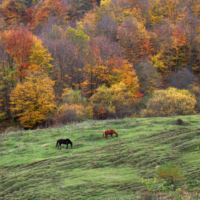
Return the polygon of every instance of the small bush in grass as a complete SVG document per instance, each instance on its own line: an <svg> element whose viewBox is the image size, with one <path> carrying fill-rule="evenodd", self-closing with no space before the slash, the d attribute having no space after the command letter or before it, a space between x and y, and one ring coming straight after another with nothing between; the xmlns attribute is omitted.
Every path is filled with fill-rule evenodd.
<svg viewBox="0 0 200 200"><path fill-rule="evenodd" d="M165 90L158 90L154 92L152 97L148 100L147 104L147 108L142 111L142 115L145 117L169 116L178 115L184 115L195 114L195 108L196 100L194 95L192 94L187 90L181 90L174 88L169 88Z"/></svg>
<svg viewBox="0 0 200 200"><path fill-rule="evenodd" d="M183 186L182 188L174 189L174 185L167 185L167 183L165 180L163 181L162 182L155 178L154 179L154 180L143 179L141 183L145 184L146 188L140 191L140 198L137 199L141 200L148 199L148 200L155 199L165 199L182 200L186 200L190 199L191 196L192 195L187 192L187 186Z"/></svg>
<svg viewBox="0 0 200 200"><path fill-rule="evenodd" d="M173 186L173 190L176 190L178 182L182 181L184 178L182 173L179 167L172 165L164 165L157 168L157 175L158 179L163 179L165 180L167 185L169 186Z"/></svg>
<svg viewBox="0 0 200 200"><path fill-rule="evenodd" d="M183 125L184 123L182 119L177 119L176 121L176 125Z"/></svg>
<svg viewBox="0 0 200 200"><path fill-rule="evenodd" d="M146 192L141 195L141 200L153 200L153 196L152 193L148 192Z"/></svg>

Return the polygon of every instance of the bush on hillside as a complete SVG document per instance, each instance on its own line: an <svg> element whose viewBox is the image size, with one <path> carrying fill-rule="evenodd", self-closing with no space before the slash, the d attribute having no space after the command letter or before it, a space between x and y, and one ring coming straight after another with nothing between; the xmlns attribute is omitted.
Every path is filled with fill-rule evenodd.
<svg viewBox="0 0 200 200"><path fill-rule="evenodd" d="M63 103L59 106L57 110L57 114L55 115L54 120L56 123L60 123L64 124L68 122L77 121L81 121L85 119L91 118L92 114L92 112L90 108L88 107L86 107L86 98L84 98L79 90L74 90L70 88L65 88L67 89L64 89L62 96Z"/></svg>
<svg viewBox="0 0 200 200"><path fill-rule="evenodd" d="M84 118L84 113L85 115L84 111L85 107L82 105L74 104L70 105L66 103L64 104L58 108L57 114L56 115L54 119L55 122L64 124L68 122L78 121L82 121Z"/></svg>
<svg viewBox="0 0 200 200"><path fill-rule="evenodd" d="M86 105L86 98L81 95L81 91L79 90L74 90L70 88L67 88L63 90L62 99L62 101L69 104L69 105L76 104L81 105L79 104L83 105Z"/></svg>
<svg viewBox="0 0 200 200"><path fill-rule="evenodd" d="M96 93L95 93L90 97L89 101L92 106L93 113L95 118L98 119L104 119L109 118L115 116L115 114L116 112L111 100L112 99L111 92L109 88L103 85L104 86L100 86L97 90Z"/></svg>
<svg viewBox="0 0 200 200"><path fill-rule="evenodd" d="M99 87L96 92L91 96L89 100L93 108L94 117L98 119L102 119L118 117L122 118L123 117L132 115L136 106L137 101L134 97L132 93L127 88L125 84L121 82L122 83L112 85L110 88L103 86Z"/></svg>
<svg viewBox="0 0 200 200"><path fill-rule="evenodd" d="M176 190L178 182L182 181L184 178L184 177L179 167L172 165L168 165L170 164L166 165L165 165L158 167L157 172L158 179L163 179L165 180L167 185L169 186L173 186L172 190Z"/></svg>
<svg viewBox="0 0 200 200"><path fill-rule="evenodd" d="M199 113L200 111L200 86L196 83L192 83L194 84L190 84L188 87L189 91L196 96L197 101L196 108Z"/></svg>
<svg viewBox="0 0 200 200"><path fill-rule="evenodd" d="M169 88L165 90L158 90L154 92L152 97L148 100L147 104L147 108L143 110L142 115L145 117L169 116L180 115L184 115L195 114L195 105L197 102L194 95L192 94L187 90L181 90L174 88L169 87L171 88Z"/></svg>

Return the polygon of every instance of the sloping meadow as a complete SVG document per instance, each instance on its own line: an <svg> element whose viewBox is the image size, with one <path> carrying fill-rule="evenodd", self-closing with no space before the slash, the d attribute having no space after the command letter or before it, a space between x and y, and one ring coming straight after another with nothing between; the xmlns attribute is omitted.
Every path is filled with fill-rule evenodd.
<svg viewBox="0 0 200 200"><path fill-rule="evenodd" d="M179 166L184 176L184 180L180 183L180 187L185 184L190 191L199 186L198 180L200 176L200 155L196 150L200 144L200 122L198 114L193 116L166 117L164 118L130 118L113 120L95 121L85 121L85 122L52 128L27 131L7 132L0 134L0 199L8 200L13 199L48 199L53 198L62 200L67 199L136 199L139 192L145 187L142 183L142 179L153 179L156 175L156 166L160 165L169 164ZM55 146L57 140L63 138L70 138L73 143L73 149L66 149L65 144L60 151ZM115 129L119 135L117 139L114 134L112 140L108 135L108 139L102 138L103 131L107 129ZM182 118L184 125L176 125L176 118Z"/></svg>

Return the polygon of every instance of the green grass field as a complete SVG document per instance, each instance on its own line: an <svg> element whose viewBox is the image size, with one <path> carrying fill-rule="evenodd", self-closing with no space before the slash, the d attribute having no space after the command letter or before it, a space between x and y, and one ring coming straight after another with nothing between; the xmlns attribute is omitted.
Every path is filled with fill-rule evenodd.
<svg viewBox="0 0 200 200"><path fill-rule="evenodd" d="M138 193L144 186L141 182L142 178L147 179L154 179L156 171L155 166L167 163L179 166L184 175L185 179L181 184L186 184L190 191L199 186L198 180L200 180L200 155L195 150L200 144L200 118L198 114L193 116L179 116L185 123L184 127L176 125L175 120L179 117L155 118L130 118L114 120L96 121L87 121L80 123L54 128L27 131L7 132L0 134L0 199L7 200L17 199L22 200L39 199L46 200L52 197L60 200L71 199L137 199ZM56 141L61 138L70 138L74 145L73 149L66 149L64 144L61 151L55 148ZM114 137L106 140L102 138L103 130L114 129L120 134L118 138Z"/></svg>

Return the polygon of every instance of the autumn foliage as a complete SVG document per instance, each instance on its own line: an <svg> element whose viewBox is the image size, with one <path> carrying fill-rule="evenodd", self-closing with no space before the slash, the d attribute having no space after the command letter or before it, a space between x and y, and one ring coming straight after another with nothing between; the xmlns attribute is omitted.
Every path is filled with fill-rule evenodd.
<svg viewBox="0 0 200 200"><path fill-rule="evenodd" d="M28 68L30 64L29 59L30 54L31 56L31 52L33 44L33 35L27 29L22 27L23 28L17 28L12 30L7 33L6 50L18 65L17 75L21 81L28 72Z"/></svg>
<svg viewBox="0 0 200 200"><path fill-rule="evenodd" d="M91 118L105 119L106 118L130 116L141 113L145 116L163 116L183 114L194 114L200 111L200 91L198 93L200 68L200 28L199 23L200 3L196 1L182 1L172 0L168 1L156 0L49 0L42 1L37 0L1 0L0 5L0 117L13 119L13 91L17 90L25 84L34 85L30 80L31 75L40 72L39 77L47 77L55 83L50 87L55 96L54 103L58 108L53 117L63 122ZM27 127L29 122L22 117L22 111L15 110L20 118L20 123ZM28 127L32 127L45 120L46 116L41 120L35 114L35 122L31 117L32 124ZM84 100L84 103L76 102L70 103L74 97ZM181 89L187 90L194 95L183 94ZM16 103L15 108L21 108ZM45 113L41 107L41 113Z"/></svg>
<svg viewBox="0 0 200 200"><path fill-rule="evenodd" d="M28 128L33 128L36 124L40 124L44 122L47 118L51 117L54 113L56 106L54 102L53 81L44 74L40 72L32 72L26 77L26 81L22 83L18 83L14 90L11 93L11 98L10 96L11 104L11 109L14 115L20 116L19 120L22 126Z"/></svg>
<svg viewBox="0 0 200 200"><path fill-rule="evenodd" d="M168 116L179 115L185 115L194 114L196 113L195 108L196 101L195 96L191 94L188 90L181 90L174 88L169 88L166 90L158 90L153 93L153 97L149 99L147 103L147 107L143 112L143 116L148 117Z"/></svg>
<svg viewBox="0 0 200 200"><path fill-rule="evenodd" d="M99 119L102 119L116 117L123 117L132 115L134 112L135 105L137 101L137 99L132 92L128 90L127 86L122 82L118 83L120 84L115 84L113 85L109 88L105 86L104 85L99 87L95 93L91 96L89 100L93 108L93 112L95 117Z"/></svg>

